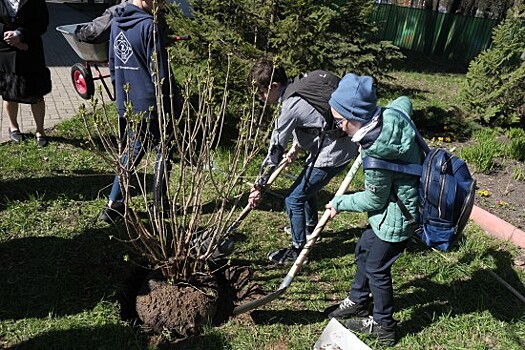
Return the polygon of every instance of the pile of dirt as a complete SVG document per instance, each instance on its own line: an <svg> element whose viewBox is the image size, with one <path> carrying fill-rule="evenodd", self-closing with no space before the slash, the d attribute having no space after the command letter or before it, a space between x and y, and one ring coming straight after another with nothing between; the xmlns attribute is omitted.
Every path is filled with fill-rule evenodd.
<svg viewBox="0 0 525 350"><path fill-rule="evenodd" d="M150 278L146 280L143 287L139 292L136 298L136 310L140 319L146 327L158 334L168 329L175 338L185 338L197 335L201 332L203 327L211 322L217 310L218 290L218 284L213 275L206 275L195 279L195 285L185 284L177 284L173 285L162 279L156 278Z"/></svg>
<svg viewBox="0 0 525 350"><path fill-rule="evenodd" d="M129 298L120 301L128 304L123 306L128 320L138 321L142 326L153 338L165 331L170 330L172 343L182 342L201 333L205 325L217 326L225 322L232 316L234 307L259 298L265 295L262 289L255 283L251 281L252 271L246 266L236 266L231 261L229 265L225 265L212 274L200 275L193 279L191 285L187 283L171 284L167 283L159 273L141 273L135 274L136 278L142 280L140 288L136 288L138 280L128 282L130 286L136 286L125 293ZM136 301L134 305L129 305L132 301ZM134 311L129 311L132 306ZM166 340L156 339L160 341Z"/></svg>

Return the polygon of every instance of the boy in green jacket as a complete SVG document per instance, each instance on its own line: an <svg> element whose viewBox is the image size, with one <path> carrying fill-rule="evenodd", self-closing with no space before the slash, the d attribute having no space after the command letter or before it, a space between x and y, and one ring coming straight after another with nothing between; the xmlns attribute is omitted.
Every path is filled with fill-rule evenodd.
<svg viewBox="0 0 525 350"><path fill-rule="evenodd" d="M337 196L325 207L331 210L331 218L341 211L368 212L369 227L363 231L355 249L355 255L357 270L352 286L347 297L328 316L332 318L351 318L345 324L352 331L374 334L385 345L394 345L398 340L396 322L393 318L394 306L391 267L404 250L412 232L400 208L392 198L393 192L403 202L413 216L417 218L418 192L417 194L418 177L378 169L364 170L365 180L365 187L363 191L347 195ZM383 109L377 106L377 100L372 77L347 74L342 80L329 101L337 126L360 145L362 157L371 156L386 160L421 164L423 157L416 140L414 130L408 121L401 117L400 112L411 116L412 108L410 100L406 97L400 97ZM369 312L373 303L373 313Z"/></svg>

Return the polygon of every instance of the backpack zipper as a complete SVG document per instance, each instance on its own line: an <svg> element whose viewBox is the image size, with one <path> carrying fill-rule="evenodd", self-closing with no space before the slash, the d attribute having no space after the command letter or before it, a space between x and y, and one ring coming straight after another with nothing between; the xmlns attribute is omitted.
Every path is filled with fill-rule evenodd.
<svg viewBox="0 0 525 350"><path fill-rule="evenodd" d="M446 171L449 166L449 164L451 161L451 157L449 157L441 166L441 172L440 190L438 200L438 218L442 218L441 212L442 206L441 204L444 191L446 183Z"/></svg>
<svg viewBox="0 0 525 350"><path fill-rule="evenodd" d="M428 189L430 178L431 166L435 157L437 152L434 152L431 157L429 161L427 162L427 166L425 178L424 193L424 198L428 198Z"/></svg>
<svg viewBox="0 0 525 350"><path fill-rule="evenodd" d="M457 232L458 226L461 221L462 221L461 219L465 214L467 204L471 201L471 197L476 194L475 193L474 191L471 191L465 199L463 203L463 205L460 211L460 214L457 221L458 225L455 226L455 232ZM464 164L461 166L466 166L466 164ZM473 186L475 187L475 181Z"/></svg>

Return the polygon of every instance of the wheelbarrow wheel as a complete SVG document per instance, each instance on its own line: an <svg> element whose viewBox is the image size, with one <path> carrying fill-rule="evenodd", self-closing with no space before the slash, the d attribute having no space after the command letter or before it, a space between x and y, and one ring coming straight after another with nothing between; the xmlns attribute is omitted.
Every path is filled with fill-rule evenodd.
<svg viewBox="0 0 525 350"><path fill-rule="evenodd" d="M90 99L94 94L95 89L93 80L90 69L86 67L81 63L77 63L71 67L71 76L76 92L84 99Z"/></svg>

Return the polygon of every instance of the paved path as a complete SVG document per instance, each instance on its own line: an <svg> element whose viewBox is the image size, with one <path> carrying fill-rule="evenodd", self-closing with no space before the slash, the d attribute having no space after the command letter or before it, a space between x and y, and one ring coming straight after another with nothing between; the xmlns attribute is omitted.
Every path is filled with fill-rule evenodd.
<svg viewBox="0 0 525 350"><path fill-rule="evenodd" d="M71 80L70 73L71 66L76 63L83 62L73 50L60 32L56 31L56 27L61 25L79 23L85 22L90 20L94 17L92 13L84 13L69 6L60 0L47 0L50 17L50 24L47 31L43 37L45 50L46 62L51 72L51 76L53 84L53 89L51 93L45 96L46 106L46 110L45 129L49 128L63 120L74 116L77 112L79 104L86 101L81 98L76 92ZM21 130L25 133L34 132L35 129L34 122L29 105L20 104L20 107L18 119ZM9 124L7 116L3 110L0 113L0 143L5 142L9 140L8 131ZM71 0L68 2L81 2L78 0ZM99 83L95 81L95 86Z"/></svg>

